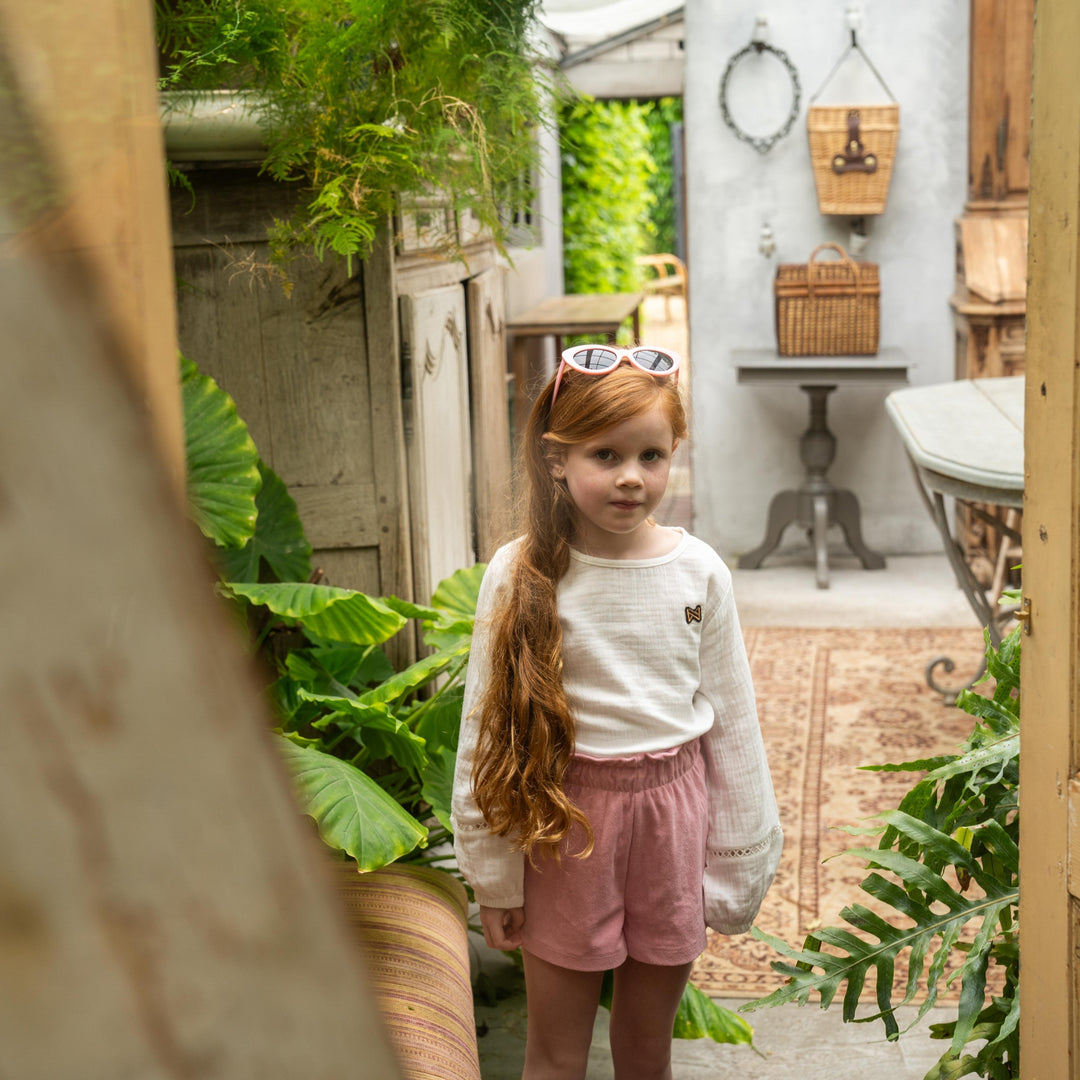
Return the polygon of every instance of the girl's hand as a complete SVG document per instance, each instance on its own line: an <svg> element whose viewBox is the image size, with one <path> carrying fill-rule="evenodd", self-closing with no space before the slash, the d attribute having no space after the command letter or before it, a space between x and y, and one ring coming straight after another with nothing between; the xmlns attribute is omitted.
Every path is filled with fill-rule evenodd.
<svg viewBox="0 0 1080 1080"><path fill-rule="evenodd" d="M510 908L499 908L480 906L480 917L486 942L489 947L505 951L510 951L521 946L521 929L525 920L524 909L520 907Z"/></svg>

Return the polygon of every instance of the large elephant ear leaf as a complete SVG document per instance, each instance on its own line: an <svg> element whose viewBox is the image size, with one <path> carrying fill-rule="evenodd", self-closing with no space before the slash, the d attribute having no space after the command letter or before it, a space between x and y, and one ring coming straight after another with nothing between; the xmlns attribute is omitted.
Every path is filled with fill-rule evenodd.
<svg viewBox="0 0 1080 1080"><path fill-rule="evenodd" d="M439 583L431 597L431 606L441 610L453 617L453 621L474 619L480 586L486 567L485 563L478 563L471 567L459 570Z"/></svg>
<svg viewBox="0 0 1080 1080"><path fill-rule="evenodd" d="M277 615L300 624L317 637L330 641L362 645L379 645L399 631L408 622L405 618L364 593L333 587L294 582L261 584L255 583L227 582L222 586L226 592L255 604L264 606Z"/></svg>
<svg viewBox="0 0 1080 1080"><path fill-rule="evenodd" d="M351 764L314 748L300 746L286 737L278 737L278 743L294 782L301 809L316 821L321 838L331 847L346 853L355 859L361 872L379 869L427 842L427 830L369 777Z"/></svg>
<svg viewBox="0 0 1080 1080"><path fill-rule="evenodd" d="M431 605L440 613L436 620L424 619L424 643L439 650L450 651L470 643L474 627L476 607L481 583L487 565L479 563L471 567L459 570L439 583L431 599Z"/></svg>
<svg viewBox="0 0 1080 1080"><path fill-rule="evenodd" d="M304 581L311 576L311 547L305 535L295 502L280 477L261 460L257 465L263 482L256 498L257 519L254 534L243 548L222 550L218 560L225 580L241 582L255 582L259 581L261 562L265 562L279 581Z"/></svg>
<svg viewBox="0 0 1080 1080"><path fill-rule="evenodd" d="M744 1018L716 1003L704 993L689 983L685 989L675 1018L673 1034L675 1038L684 1039L709 1038L718 1043L753 1045L753 1028Z"/></svg>
<svg viewBox="0 0 1080 1080"><path fill-rule="evenodd" d="M238 415L233 400L209 377L201 374L193 362L181 356L181 386L185 433L189 514L204 534L221 548L240 548L254 535L256 522L256 498L261 482L258 466L258 452L245 424Z"/></svg>
<svg viewBox="0 0 1080 1080"><path fill-rule="evenodd" d="M456 752L446 745L429 751L425 765L421 771L422 785L422 797L430 806L437 819L448 831L453 832L453 826L451 820L451 802L456 759Z"/></svg>

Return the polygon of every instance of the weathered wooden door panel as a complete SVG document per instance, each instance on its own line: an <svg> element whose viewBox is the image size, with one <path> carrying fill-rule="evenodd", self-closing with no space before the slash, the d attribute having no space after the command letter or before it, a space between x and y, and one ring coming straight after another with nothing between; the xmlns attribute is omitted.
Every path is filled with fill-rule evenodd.
<svg viewBox="0 0 1080 1080"><path fill-rule="evenodd" d="M1023 722L1021 765L1021 933L1023 964L1021 980L1021 1076L1026 1080L1062 1080L1080 1073L1080 786L1077 775L1080 753L1080 372L1080 264L1080 72L1074 55L1080 36L1080 8L1074 0L1039 0L1035 31L1031 175L1022 593L1031 603L1030 635L1024 635L1022 658Z"/></svg>
<svg viewBox="0 0 1080 1080"><path fill-rule="evenodd" d="M1016 89L1030 85L1035 0L972 0L971 11L972 64L969 109L969 198L976 201L1022 199L1028 190L1031 116L1030 95Z"/></svg>
<svg viewBox="0 0 1080 1080"><path fill-rule="evenodd" d="M300 261L291 268L292 292L287 296L277 281L250 271L268 261L268 246L263 240L232 244L226 236L192 234L189 222L178 230L177 276L181 283L178 302L181 349L232 395L265 461L283 478L295 500L316 558L330 583L376 593L387 591L381 577L379 547L392 539L380 524L376 477L379 447L375 445L370 399L365 306L361 277L349 278L343 261ZM214 203L235 204L235 188L200 190L197 204L211 217ZM259 199L249 193L252 216L259 213Z"/></svg>
<svg viewBox="0 0 1080 1080"><path fill-rule="evenodd" d="M511 524L511 449L509 424L502 270L492 268L469 280L466 285L475 506L475 532L478 558L487 561L500 543L506 542Z"/></svg>
<svg viewBox="0 0 1080 1080"><path fill-rule="evenodd" d="M362 296L359 278L348 278L344 262L335 260L298 274L290 298L274 287L259 291L262 356L272 443L272 463L293 494L317 558L331 584L380 592L377 558L361 549L378 547L379 535L374 494L374 462Z"/></svg>
<svg viewBox="0 0 1080 1080"><path fill-rule="evenodd" d="M468 367L466 337L465 292L459 284L401 297L402 336L405 348L404 399L413 555L414 587L417 600L426 601L440 580L475 561L472 529L473 509Z"/></svg>
<svg viewBox="0 0 1080 1080"><path fill-rule="evenodd" d="M250 289L263 287L243 280L234 272L228 251L205 245L177 248L175 259L180 348L204 373L213 377L233 398L263 457L269 461L272 454L271 433L266 400L266 386L262 368L261 337L258 304Z"/></svg>

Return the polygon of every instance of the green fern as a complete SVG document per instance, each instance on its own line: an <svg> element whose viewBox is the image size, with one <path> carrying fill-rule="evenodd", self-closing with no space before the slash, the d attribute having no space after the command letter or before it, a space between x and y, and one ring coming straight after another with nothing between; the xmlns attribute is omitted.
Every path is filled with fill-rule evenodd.
<svg viewBox="0 0 1080 1080"><path fill-rule="evenodd" d="M997 680L992 698L965 691L956 703L978 721L959 755L868 768L889 771L929 770L894 810L882 813L878 848L860 848L847 853L867 860L869 874L860 886L865 893L891 908L897 917L889 921L859 903L839 913L847 927L826 927L807 937L800 950L755 928L752 933L788 959L771 963L773 969L790 977L788 983L768 996L743 1007L747 1011L788 1002L806 1003L817 993L822 1009L829 1006L843 987L844 1021L882 1021L890 1041L901 1034L894 1011L921 996L916 1024L937 1001L943 987L959 977L961 988L956 1021L931 1026L932 1037L949 1040L949 1047L925 1080L948 1080L972 1074L1002 1080L1018 1076L1018 928L1019 868L1017 791L1019 775L1019 634L1015 630L995 652L987 636L988 677ZM875 983L877 1011L867 1017L856 1016L862 990L871 977ZM894 964L905 953L910 973L901 1000L894 1001ZM987 973L993 963L1005 969L1003 995L987 999ZM945 978L948 960L961 957L959 970ZM964 1053L969 1042L986 1040L977 1053ZM975 931L973 940L960 940L965 927Z"/></svg>
<svg viewBox="0 0 1080 1080"><path fill-rule="evenodd" d="M539 0L289 0L155 0L157 38L164 61L161 88L184 94L224 88L250 90L268 148L262 170L277 180L297 183L306 190L294 213L277 224L271 243L272 262L280 270L300 247L311 245L320 257L329 250L350 260L367 256L380 225L396 212L401 195L430 195L436 188L455 210L470 209L500 244L507 240L509 219L530 207L530 178L539 164L535 132L546 120L545 92L554 90L531 48Z"/></svg>

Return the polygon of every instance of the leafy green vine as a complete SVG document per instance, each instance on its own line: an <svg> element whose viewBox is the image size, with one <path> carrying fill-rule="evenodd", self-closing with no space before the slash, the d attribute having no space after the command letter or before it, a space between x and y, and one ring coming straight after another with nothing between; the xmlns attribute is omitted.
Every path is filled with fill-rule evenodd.
<svg viewBox="0 0 1080 1080"><path fill-rule="evenodd" d="M368 254L380 224L411 196L442 197L458 211L470 210L501 245L512 213L528 205L536 162L535 129L543 122L544 95L549 84L529 45L538 0L155 0L156 26L163 63L161 89L193 94L224 89L249 91L268 145L262 169L279 181L298 183L306 192L293 216L277 222L270 237L274 261L283 264L298 245L311 245L320 256L328 250L350 259Z"/></svg>

